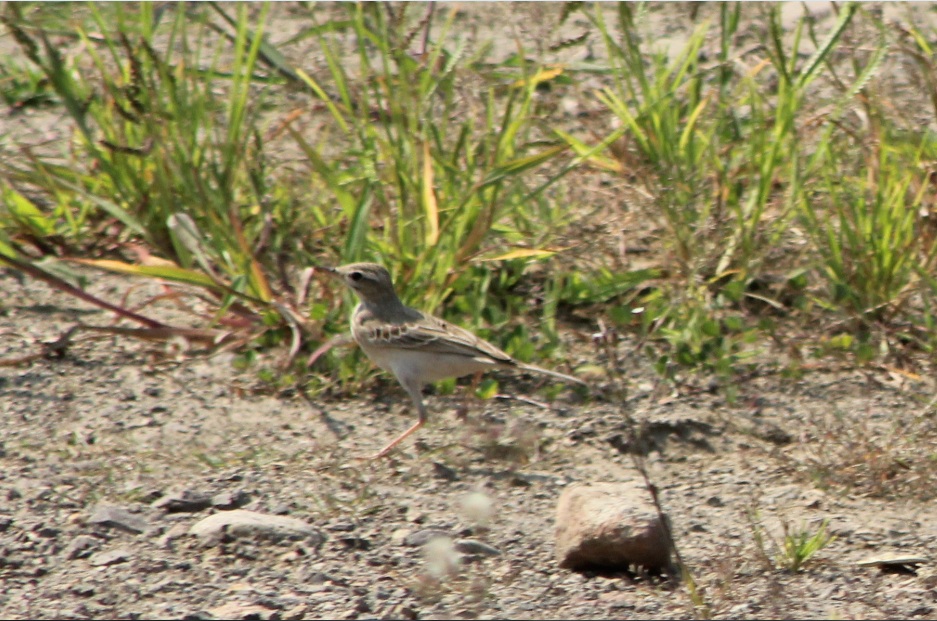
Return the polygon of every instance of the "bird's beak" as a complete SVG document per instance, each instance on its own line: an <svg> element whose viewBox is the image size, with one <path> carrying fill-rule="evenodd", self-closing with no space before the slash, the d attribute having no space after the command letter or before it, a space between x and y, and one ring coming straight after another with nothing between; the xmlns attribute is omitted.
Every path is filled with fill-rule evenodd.
<svg viewBox="0 0 937 621"><path fill-rule="evenodd" d="M329 276L337 279L341 279L341 275L336 268L325 266L317 266L315 270L320 270Z"/></svg>

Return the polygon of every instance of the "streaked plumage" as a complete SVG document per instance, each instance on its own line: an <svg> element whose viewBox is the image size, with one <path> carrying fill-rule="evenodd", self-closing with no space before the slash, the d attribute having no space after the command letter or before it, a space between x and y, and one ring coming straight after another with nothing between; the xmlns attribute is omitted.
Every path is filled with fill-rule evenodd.
<svg viewBox="0 0 937 621"><path fill-rule="evenodd" d="M567 382L585 384L580 380L571 376L516 361L506 353L464 329L440 319L404 305L395 292L390 275L382 265L371 263L356 263L334 268L326 268L327 272L340 279L359 296L360 302L352 314L351 335L369 358L379 367L392 373L409 394L419 415L419 421L374 456L384 456L425 422L426 412L421 393L423 385L447 378L464 376L498 367L525 370L548 375Z"/></svg>

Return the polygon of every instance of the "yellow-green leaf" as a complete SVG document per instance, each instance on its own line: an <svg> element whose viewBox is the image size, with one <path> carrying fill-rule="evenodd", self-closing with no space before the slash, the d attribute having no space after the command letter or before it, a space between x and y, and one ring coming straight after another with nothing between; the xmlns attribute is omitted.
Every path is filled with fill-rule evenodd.
<svg viewBox="0 0 937 621"><path fill-rule="evenodd" d="M514 86L519 88L520 87L527 86L531 88L534 88L541 83L550 81L558 76L563 74L564 70L563 66L556 66L552 68L541 68L532 76L528 79L523 78L515 81Z"/></svg>
<svg viewBox="0 0 937 621"><path fill-rule="evenodd" d="M608 157L596 153L596 147L588 145L572 135L557 129L553 131L562 138L569 144L579 157L595 167L615 173L624 173L624 166L618 161Z"/></svg>
<svg viewBox="0 0 937 621"><path fill-rule="evenodd" d="M27 198L11 187L4 187L3 192L4 203L11 216L20 224L28 228L30 232L42 236L54 234L55 230L53 221L44 214Z"/></svg>
<svg viewBox="0 0 937 621"><path fill-rule="evenodd" d="M519 248L494 257L479 259L479 261L488 262L510 260L524 258L543 258L555 255L556 251L541 249L533 249Z"/></svg>
<svg viewBox="0 0 937 621"><path fill-rule="evenodd" d="M211 278L203 273L179 267L162 265L138 265L125 263L120 261L112 260L72 259L74 262L115 272L138 276L158 278L209 288L222 288L224 287Z"/></svg>
<svg viewBox="0 0 937 621"><path fill-rule="evenodd" d="M432 163L429 141L424 139L423 146L423 169L422 190L423 206L426 218L426 244L429 246L435 246L438 241L439 235L439 226L438 207L434 189L434 173Z"/></svg>

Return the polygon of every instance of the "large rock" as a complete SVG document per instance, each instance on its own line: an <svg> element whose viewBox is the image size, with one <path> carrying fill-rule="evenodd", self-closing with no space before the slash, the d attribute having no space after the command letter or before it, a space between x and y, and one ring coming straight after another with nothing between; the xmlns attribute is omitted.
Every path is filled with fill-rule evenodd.
<svg viewBox="0 0 937 621"><path fill-rule="evenodd" d="M556 525L556 554L560 567L577 570L593 569L608 570L626 570L630 567L641 567L652 570L668 568L670 564L670 548L664 527L645 485L637 481L625 483L603 483L573 484L566 488L558 501Z"/></svg>

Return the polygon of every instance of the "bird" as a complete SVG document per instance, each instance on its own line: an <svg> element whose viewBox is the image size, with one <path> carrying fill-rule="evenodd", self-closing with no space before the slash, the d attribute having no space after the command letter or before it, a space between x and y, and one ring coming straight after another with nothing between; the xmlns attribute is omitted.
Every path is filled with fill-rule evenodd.
<svg viewBox="0 0 937 621"><path fill-rule="evenodd" d="M584 381L575 377L522 362L465 329L406 305L399 298L388 270L382 264L363 262L334 267L322 267L326 273L348 286L359 297L359 303L353 311L350 320L351 336L371 361L382 369L394 375L411 399L418 416L418 421L370 458L383 458L427 421L427 411L421 395L425 385L444 379L474 374L497 368L506 368L543 374L565 382L586 385Z"/></svg>

